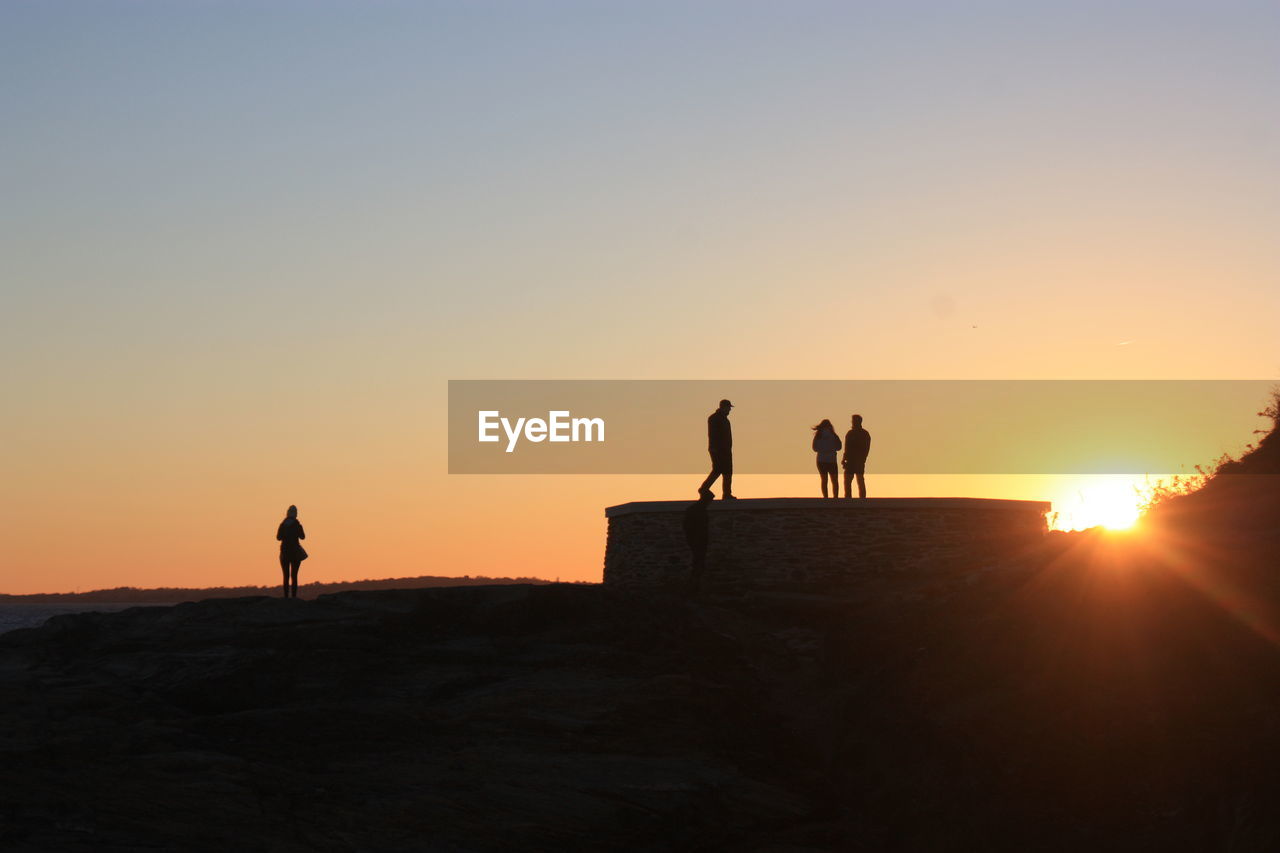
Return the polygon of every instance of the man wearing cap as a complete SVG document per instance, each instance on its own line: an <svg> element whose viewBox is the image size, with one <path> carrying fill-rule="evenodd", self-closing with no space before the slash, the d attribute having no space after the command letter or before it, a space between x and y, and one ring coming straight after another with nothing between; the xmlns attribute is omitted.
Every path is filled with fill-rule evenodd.
<svg viewBox="0 0 1280 853"><path fill-rule="evenodd" d="M717 478L723 477L722 485L723 491L722 498L726 500L735 498L731 491L732 469L732 434L728 414L733 407L729 399L720 400L719 408L708 417L708 429L709 451L712 463L711 471L698 490L700 494L710 495L712 486Z"/></svg>

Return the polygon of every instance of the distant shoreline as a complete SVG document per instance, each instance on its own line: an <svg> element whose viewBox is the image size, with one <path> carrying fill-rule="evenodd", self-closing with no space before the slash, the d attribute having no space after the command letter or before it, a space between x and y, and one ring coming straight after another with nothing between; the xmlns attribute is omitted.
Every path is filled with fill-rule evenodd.
<svg viewBox="0 0 1280 853"><path fill-rule="evenodd" d="M124 587L69 593L0 594L0 605L110 603L167 604L212 598L232 598L280 594L280 585L266 586L213 587L209 588L146 588ZM403 578L367 579L357 581L299 584L299 597L310 598L331 593L355 590L403 589L460 586L480 586L522 584L541 585L555 582L545 579L529 577L509 577L465 576L461 577L418 576Z"/></svg>

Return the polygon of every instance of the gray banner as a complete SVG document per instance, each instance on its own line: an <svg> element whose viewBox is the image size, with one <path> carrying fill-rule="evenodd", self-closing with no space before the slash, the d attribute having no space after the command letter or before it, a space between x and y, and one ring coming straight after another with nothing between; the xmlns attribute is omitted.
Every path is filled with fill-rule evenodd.
<svg viewBox="0 0 1280 853"><path fill-rule="evenodd" d="M843 438L854 413L863 415L873 441L867 471L886 474L1162 474L1213 461L1224 452L1239 450L1261 424L1255 413L1267 403L1275 380L1053 380L1049 381L857 380L453 380L449 382L449 472L457 474L705 474L708 469L707 418L723 397L732 400L733 459L736 473L790 474L814 471L811 427L827 417Z"/></svg>

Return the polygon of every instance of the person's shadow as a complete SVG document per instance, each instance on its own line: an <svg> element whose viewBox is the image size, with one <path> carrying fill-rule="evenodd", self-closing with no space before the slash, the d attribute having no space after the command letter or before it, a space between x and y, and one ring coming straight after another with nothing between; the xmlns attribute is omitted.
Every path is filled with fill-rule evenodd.
<svg viewBox="0 0 1280 853"><path fill-rule="evenodd" d="M710 491L700 493L698 500L691 503L684 512L683 525L685 537L691 552L691 570L689 578L689 588L695 594L701 591L706 565L706 558L709 545L709 517L708 508L713 496Z"/></svg>

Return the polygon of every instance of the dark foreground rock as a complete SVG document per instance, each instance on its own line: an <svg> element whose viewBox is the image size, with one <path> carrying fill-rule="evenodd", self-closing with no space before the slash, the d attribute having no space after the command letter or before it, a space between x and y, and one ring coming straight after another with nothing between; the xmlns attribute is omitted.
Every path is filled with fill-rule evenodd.
<svg viewBox="0 0 1280 853"><path fill-rule="evenodd" d="M1275 642L1183 577L1042 555L1025 563L912 585L892 578L837 595L784 594L693 600L675 593L621 594L600 587L552 585L344 593L307 601L248 598L66 617L0 638L0 850L531 850L1272 849L1279 842L1280 668Z"/></svg>

